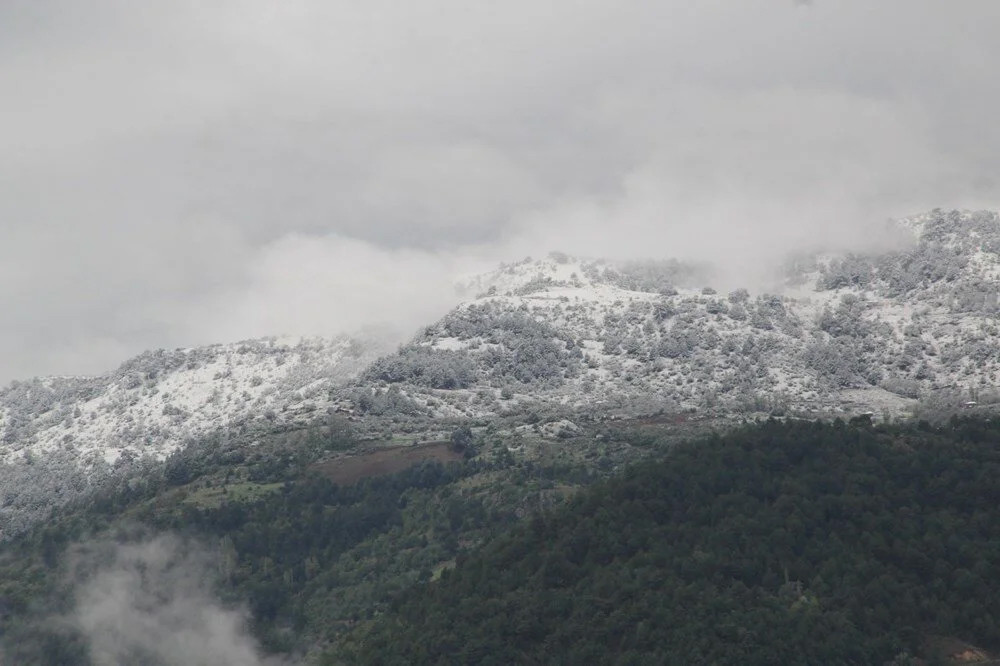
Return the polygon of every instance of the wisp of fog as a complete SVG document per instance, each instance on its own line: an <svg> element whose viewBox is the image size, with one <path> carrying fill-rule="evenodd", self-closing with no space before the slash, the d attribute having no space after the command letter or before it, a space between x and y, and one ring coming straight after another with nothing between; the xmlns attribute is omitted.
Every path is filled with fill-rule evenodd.
<svg viewBox="0 0 1000 666"><path fill-rule="evenodd" d="M248 614L245 609L225 606L212 595L212 580L217 571L217 563L203 547L170 534L162 534L153 538L128 543L94 542L78 545L71 551L69 569L74 577L76 605L70 617L60 620L82 633L96 666L118 666L122 664L142 664L150 666L273 666L276 662L261 656L257 643L248 632Z"/></svg>

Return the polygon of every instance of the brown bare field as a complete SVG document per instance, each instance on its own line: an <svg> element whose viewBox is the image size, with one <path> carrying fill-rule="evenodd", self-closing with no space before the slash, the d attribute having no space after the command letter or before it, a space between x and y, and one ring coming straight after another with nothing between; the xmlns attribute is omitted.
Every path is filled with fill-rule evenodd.
<svg viewBox="0 0 1000 666"><path fill-rule="evenodd" d="M680 414L675 413L669 414L654 415L635 419L630 421L626 420L624 423L630 423L640 426L667 425L679 425L688 423L691 419L688 414Z"/></svg>
<svg viewBox="0 0 1000 666"><path fill-rule="evenodd" d="M365 478L400 472L426 460L436 460L442 463L463 460L463 453L452 449L450 442L442 441L416 445L386 447L363 453L340 457L315 464L317 470L335 483L342 485L351 485Z"/></svg>

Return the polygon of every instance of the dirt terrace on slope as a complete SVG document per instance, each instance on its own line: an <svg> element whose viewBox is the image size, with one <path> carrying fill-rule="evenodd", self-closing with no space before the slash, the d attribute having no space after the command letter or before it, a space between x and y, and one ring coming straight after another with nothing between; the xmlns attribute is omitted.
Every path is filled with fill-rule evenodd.
<svg viewBox="0 0 1000 666"><path fill-rule="evenodd" d="M443 463L463 460L463 453L453 449L450 442L440 441L417 445L387 447L364 453L340 457L317 463L314 468L338 485L351 485L365 478L400 472L426 460L435 460Z"/></svg>

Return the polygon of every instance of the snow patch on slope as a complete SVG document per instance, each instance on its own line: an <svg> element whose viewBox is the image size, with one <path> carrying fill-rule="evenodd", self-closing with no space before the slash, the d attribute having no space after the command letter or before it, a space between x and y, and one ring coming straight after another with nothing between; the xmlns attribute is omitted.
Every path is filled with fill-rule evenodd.
<svg viewBox="0 0 1000 666"><path fill-rule="evenodd" d="M47 378L15 383L0 391L0 440L4 443L0 460L9 463L59 450L74 452L84 465L113 464L123 455L134 457L147 455L161 460L193 438L261 420L285 424L331 406L330 390L357 375L380 351L348 338L325 339L319 338L281 339L267 338L199 348L148 352L128 361L109 375L92 378Z"/></svg>

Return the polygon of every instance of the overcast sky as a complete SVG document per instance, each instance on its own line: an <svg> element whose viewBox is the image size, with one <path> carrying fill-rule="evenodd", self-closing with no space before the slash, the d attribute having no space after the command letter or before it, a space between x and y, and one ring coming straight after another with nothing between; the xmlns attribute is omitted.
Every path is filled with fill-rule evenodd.
<svg viewBox="0 0 1000 666"><path fill-rule="evenodd" d="M600 0L447 0L342 2L337 0L2 0L0 15L0 382L36 374L97 373L146 348L184 346L270 334L324 334L389 320L407 329L435 317L452 304L454 274L557 249L589 256L710 258L741 267L785 249L819 241L858 242L883 219L940 207L997 208L1000 170L1000 4L994 0L813 0Z"/></svg>

